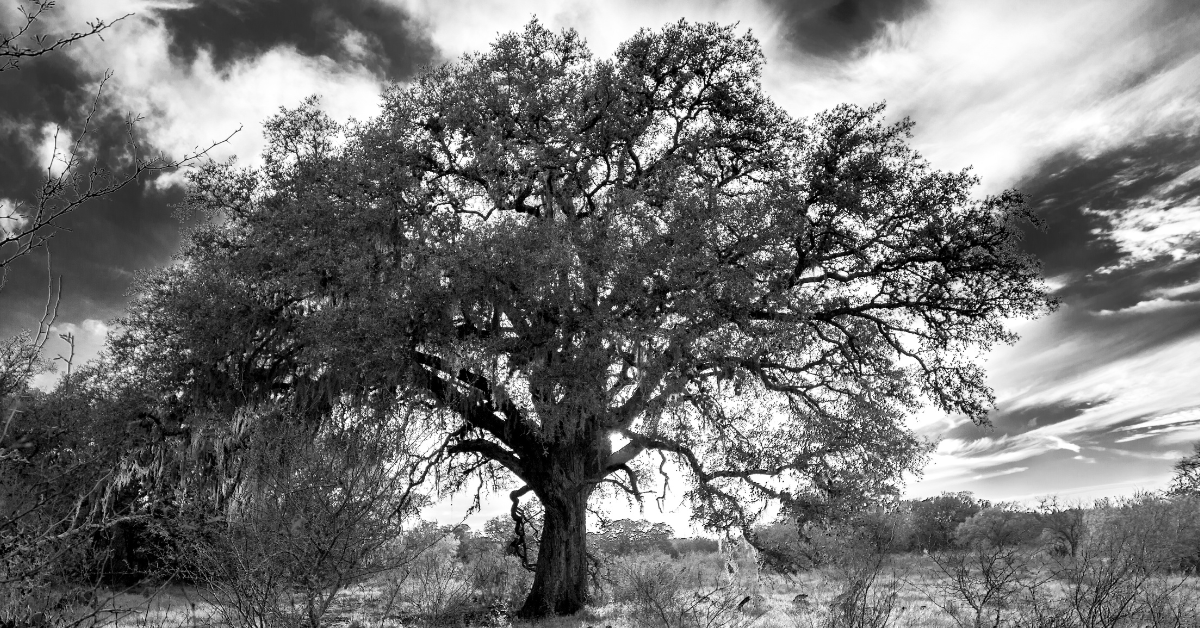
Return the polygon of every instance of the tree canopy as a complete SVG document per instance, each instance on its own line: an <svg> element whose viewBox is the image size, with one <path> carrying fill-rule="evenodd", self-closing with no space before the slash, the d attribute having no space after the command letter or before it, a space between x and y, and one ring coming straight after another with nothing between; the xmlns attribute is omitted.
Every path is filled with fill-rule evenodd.
<svg viewBox="0 0 1200 628"><path fill-rule="evenodd" d="M1185 456L1178 460L1174 466L1174 473L1168 493L1176 495L1191 495L1200 494L1200 442L1193 444L1193 453Z"/></svg>
<svg viewBox="0 0 1200 628"><path fill-rule="evenodd" d="M185 207L212 218L189 237L175 264L142 278L113 355L159 384L166 421L193 426L267 419L318 424L337 409L352 408L361 421L385 421L402 411L423 413L428 467L448 491L475 480L510 488L518 534L525 524L520 498L532 492L544 510L535 584L523 614L574 612L586 599L585 516L589 497L603 484L639 497L668 462L682 468L694 516L707 527L750 529L764 504L816 489L829 493L917 468L927 448L903 423L923 403L985 423L992 396L978 362L979 351L1014 338L1003 322L1039 314L1050 305L1037 265L1018 245L1028 211L1017 191L976 199L972 173L936 171L908 146L911 122L884 123L884 106L840 106L806 120L792 118L763 94L759 82L763 56L756 40L729 27L681 22L635 34L610 59L596 60L574 31L550 32L535 21L490 46L386 91L381 116L363 123L337 125L310 102L271 119L262 167L210 164L194 173Z"/></svg>

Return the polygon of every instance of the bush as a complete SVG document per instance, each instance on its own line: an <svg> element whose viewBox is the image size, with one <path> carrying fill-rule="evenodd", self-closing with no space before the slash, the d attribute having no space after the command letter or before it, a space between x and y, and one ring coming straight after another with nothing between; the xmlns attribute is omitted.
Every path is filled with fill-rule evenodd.
<svg viewBox="0 0 1200 628"><path fill-rule="evenodd" d="M1087 530L1075 557L1059 557L1055 559L1054 575L1067 584L1066 601L1082 628L1106 628L1120 625L1146 613L1145 602L1157 576L1165 575L1178 560L1179 552L1176 521L1169 502L1153 495L1141 495L1115 503L1102 502L1089 513L1085 521Z"/></svg>
<svg viewBox="0 0 1200 628"><path fill-rule="evenodd" d="M931 598L934 603L948 613L960 628L998 628L1009 624L1021 615L1018 595L1031 575L1028 553L1012 544L995 544L983 537L972 542L966 549L946 552L939 552L929 555L941 578L934 587L940 595ZM1040 587L1033 591L1040 594Z"/></svg>
<svg viewBox="0 0 1200 628"><path fill-rule="evenodd" d="M407 477L396 471L397 434L384 433L364 434L335 429L314 439L278 426L256 446L249 468L257 469L223 519L199 523L183 530L192 534L186 549L192 577L203 585L230 625L264 628L305 625L317 628L339 593L351 584L391 567L385 547L400 534L403 520L418 504L411 497Z"/></svg>
<svg viewBox="0 0 1200 628"><path fill-rule="evenodd" d="M661 555L657 557L644 555L613 562L609 576L613 601L628 605L630 621L641 628L730 628L747 625L765 612L760 601L735 589L732 583L710 579L716 575L704 573L698 563L672 561Z"/></svg>
<svg viewBox="0 0 1200 628"><path fill-rule="evenodd" d="M839 592L830 605L828 627L833 628L883 628L893 625L901 577L888 546L881 544L880 538L868 532L851 528L839 531L829 530L824 541L824 554L830 557L830 568L838 587Z"/></svg>
<svg viewBox="0 0 1200 628"><path fill-rule="evenodd" d="M122 498L131 476L128 452L137 448L143 435L125 423L131 406L121 395L109 394L109 376L96 368L84 369L64 378L52 393L29 389L29 378L43 369L36 364L36 348L25 335L0 343L0 621L69 625L92 622L107 601L99 593L100 581L111 574L113 565L110 541L116 525L136 525L141 518L132 500Z"/></svg>

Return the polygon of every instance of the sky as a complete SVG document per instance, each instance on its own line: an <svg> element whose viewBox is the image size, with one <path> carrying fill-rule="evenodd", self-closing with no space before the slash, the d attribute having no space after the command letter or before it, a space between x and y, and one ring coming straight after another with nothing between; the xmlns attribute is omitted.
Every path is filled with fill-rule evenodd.
<svg viewBox="0 0 1200 628"><path fill-rule="evenodd" d="M105 72L111 70L85 150L97 164L114 169L128 162L125 116L141 116L135 135L144 154L179 156L239 131L211 156L256 163L265 118L314 94L335 119L367 119L378 111L381 92L389 82L405 82L422 69L484 48L500 33L521 28L532 16L551 28L576 28L601 58L641 27L656 28L679 19L734 23L758 37L766 55L763 90L795 117L805 117L841 103L888 103L888 118L916 121L913 144L934 166L948 171L973 166L983 195L1014 187L1025 192L1047 229L1029 232L1025 246L1038 257L1062 307L1040 320L1011 322L1023 338L984 356L998 404L990 428L931 412L912 417L913 429L939 443L922 477L910 479L906 490L914 498L965 489L987 499L1028 501L1049 493L1075 500L1164 488L1174 464L1200 437L1200 7L1190 0L1046 2L1042 0L610 0L604 3L545 0L62 0L44 23L49 33L79 30L86 20L132 14L104 34L0 74L0 214L30 200L58 153L78 130ZM96 354L136 272L169 263L183 228L171 208L183 197L179 173L147 179L74 213L51 241L49 265L63 286L55 333L74 333L80 360ZM36 327L46 299L47 257L42 252L14 263L0 295L0 336ZM17 16L15 0L0 0L0 21L10 31ZM680 509L672 506L646 517L678 522ZM66 349L51 342L51 356Z"/></svg>

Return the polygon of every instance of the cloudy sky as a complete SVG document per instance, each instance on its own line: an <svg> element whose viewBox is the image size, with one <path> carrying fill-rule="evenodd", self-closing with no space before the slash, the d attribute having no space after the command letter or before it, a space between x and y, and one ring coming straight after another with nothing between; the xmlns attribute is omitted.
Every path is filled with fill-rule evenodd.
<svg viewBox="0 0 1200 628"><path fill-rule="evenodd" d="M908 485L913 496L967 489L989 499L1026 499L1050 493L1083 498L1164 487L1173 462L1200 438L1200 9L1192 0L1083 0L1072 2L1033 0L694 0L690 1L418 0L62 0L46 25L52 33L79 29L86 19L134 14L98 38L0 74L0 211L29 200L53 159L55 130L61 127L60 140L76 131L105 70L112 70L88 153L110 168L121 165L125 149L121 122L128 113L145 116L137 128L144 149L176 156L243 129L213 155L255 162L264 118L315 93L335 118L366 118L376 113L382 88L390 81L404 82L422 68L486 46L500 32L519 28L534 15L551 28L575 27L603 57L636 30L678 20L736 22L759 37L767 57L763 89L795 116L807 116L842 102L888 102L890 118L911 117L917 124L914 143L934 166L948 170L974 165L984 194L1014 186L1028 193L1049 228L1028 238L1063 306L1038 322L1013 322L1023 339L988 356L988 368L999 402L991 430L936 414L912 419L920 433L942 440L923 478ZM178 245L180 227L169 206L181 198L177 175L128 188L71 216L52 244L53 273L63 276L63 295L57 329L76 333L83 356L94 354L111 319L120 314L134 273L167 262ZM0 335L35 327L45 298L46 257L38 254L12 266L0 299ZM11 29L17 2L2 0L0 16Z"/></svg>

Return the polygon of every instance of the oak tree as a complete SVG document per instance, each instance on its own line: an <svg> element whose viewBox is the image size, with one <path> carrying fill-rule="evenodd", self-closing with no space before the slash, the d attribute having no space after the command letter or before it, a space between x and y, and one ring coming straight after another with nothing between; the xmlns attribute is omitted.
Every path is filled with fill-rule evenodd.
<svg viewBox="0 0 1200 628"><path fill-rule="evenodd" d="M510 489L518 539L527 526L526 502L535 498L542 513L534 584L521 613L527 616L575 612L587 601L586 521L590 498L601 488L642 496L668 464L678 466L695 519L709 528L751 530L765 504L816 490L836 495L844 478L891 478L918 466L927 448L903 423L909 412L928 404L984 422L993 399L977 360L980 350L1015 337L1002 326L1008 318L1034 316L1050 305L1036 263L1018 248L1027 209L1017 191L976 198L972 173L934 170L908 146L910 122L883 123L883 107L841 106L806 120L794 119L763 94L759 81L763 57L755 38L720 25L679 23L633 35L610 59L596 60L574 31L550 32L535 21L490 46L386 91L381 116L361 124L337 125L310 103L272 119L262 167L211 164L193 174L187 207L213 217L190 237L175 264L142 279L114 353L163 382L164 419L191 426L266 415L317 424L335 408L354 407L363 421L388 420L400 407L425 413L426 469L449 491L475 480Z"/></svg>

